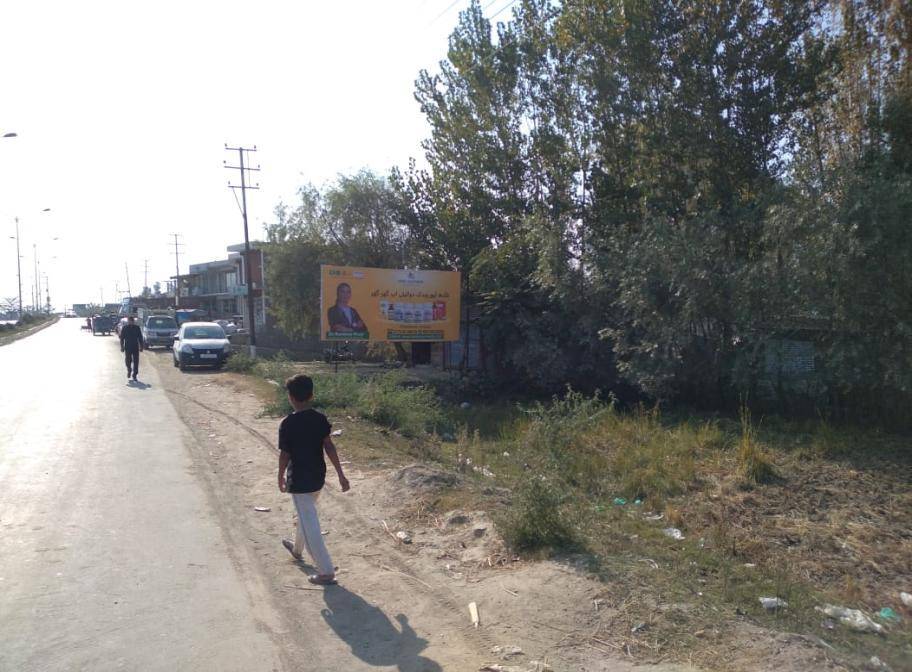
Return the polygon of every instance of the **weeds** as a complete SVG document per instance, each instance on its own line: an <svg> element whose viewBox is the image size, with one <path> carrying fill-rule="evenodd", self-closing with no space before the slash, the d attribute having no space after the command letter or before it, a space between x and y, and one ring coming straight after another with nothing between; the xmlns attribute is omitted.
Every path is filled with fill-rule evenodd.
<svg viewBox="0 0 912 672"><path fill-rule="evenodd" d="M439 399L430 389L423 386L411 386L401 373L394 372L376 376L360 378L354 373L314 376L314 407L326 409L349 410L376 423L398 431L407 438L415 438L438 431L447 425ZM256 365L255 373L268 380L280 382L294 374L294 365L285 357L277 357L273 360L260 362ZM277 387L274 399L263 406L262 415L279 416L292 412L283 387Z"/></svg>
<svg viewBox="0 0 912 672"><path fill-rule="evenodd" d="M752 484L761 484L773 482L779 478L778 474L769 458L764 452L757 436L756 431L752 424L750 410L743 404L740 412L741 426L741 433L738 454L739 471L743 480Z"/></svg>
<svg viewBox="0 0 912 672"><path fill-rule="evenodd" d="M430 432L436 432L445 422L438 397L429 388L422 386L406 386L403 375L396 373L390 373L364 380L357 398L357 411L364 417L377 423L397 430L404 436L411 438Z"/></svg>
<svg viewBox="0 0 912 672"><path fill-rule="evenodd" d="M283 351L279 351L275 356L270 359L258 359L256 365L256 373L264 379L273 381L283 386L287 379L296 373L294 364Z"/></svg>
<svg viewBox="0 0 912 672"><path fill-rule="evenodd" d="M266 403L263 407L260 413L260 417L282 417L290 414L294 410L289 401L287 392L283 385L275 387L274 396L273 400Z"/></svg>
<svg viewBox="0 0 912 672"><path fill-rule="evenodd" d="M316 407L341 409L347 409L357 405L363 382L355 373L349 372L337 373L339 374L313 376L315 394L314 403Z"/></svg>
<svg viewBox="0 0 912 672"><path fill-rule="evenodd" d="M507 513L499 518L498 528L507 544L513 548L523 551L536 551L567 548L575 545L575 539L567 522L562 507L567 494L557 483L542 476L525 479L515 492L513 505Z"/></svg>
<svg viewBox="0 0 912 672"><path fill-rule="evenodd" d="M237 373L249 373L253 371L258 361L253 358L245 351L235 351L228 359L225 365L225 370Z"/></svg>

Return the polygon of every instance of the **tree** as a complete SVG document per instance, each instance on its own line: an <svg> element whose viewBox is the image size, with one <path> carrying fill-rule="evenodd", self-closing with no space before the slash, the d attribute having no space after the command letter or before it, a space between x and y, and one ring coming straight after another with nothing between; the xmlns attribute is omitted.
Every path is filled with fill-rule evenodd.
<svg viewBox="0 0 912 672"><path fill-rule="evenodd" d="M0 308L6 313L13 313L18 312L19 308L19 302L18 297L6 297L2 299L2 303L0 303Z"/></svg>
<svg viewBox="0 0 912 672"><path fill-rule="evenodd" d="M308 184L299 190L300 203L293 210L281 203L275 210L276 221L267 225L267 253L271 262L266 266L271 295L271 309L282 329L293 335L313 334L318 332L320 319L320 265L327 264L379 267L398 267L408 262L407 230L400 222L402 209L397 195L387 180L365 170L350 176L340 176L336 182L322 190Z"/></svg>

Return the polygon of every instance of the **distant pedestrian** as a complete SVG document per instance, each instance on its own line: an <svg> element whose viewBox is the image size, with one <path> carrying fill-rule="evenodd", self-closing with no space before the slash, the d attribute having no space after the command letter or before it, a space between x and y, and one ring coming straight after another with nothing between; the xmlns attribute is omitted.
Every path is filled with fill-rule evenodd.
<svg viewBox="0 0 912 672"><path fill-rule="evenodd" d="M132 376L133 382L137 380L139 364L139 354L144 348L144 340L140 327L134 323L134 316L129 316L127 320L127 324L122 327L120 331L120 337L121 351L125 353L125 362L127 369L127 375L129 381Z"/></svg>
<svg viewBox="0 0 912 672"><path fill-rule="evenodd" d="M279 429L279 445L278 486L280 491L291 493L298 515L298 523L294 542L283 538L282 543L295 559L300 560L304 546L315 563L318 573L309 577L310 582L319 585L335 584L335 569L323 539L316 507L316 501L324 485L326 473L325 453L336 470L342 492L349 491L350 485L345 476L335 447L331 439L331 425L325 416L311 407L314 390L312 378L300 373L288 379L285 384L289 402L295 411L283 420Z"/></svg>

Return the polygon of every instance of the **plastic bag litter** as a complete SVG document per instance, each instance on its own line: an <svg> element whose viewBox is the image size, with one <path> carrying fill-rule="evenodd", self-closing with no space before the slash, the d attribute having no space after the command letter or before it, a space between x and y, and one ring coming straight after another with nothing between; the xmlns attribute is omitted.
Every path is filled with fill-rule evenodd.
<svg viewBox="0 0 912 672"><path fill-rule="evenodd" d="M336 437L340 436L344 433L342 429L338 429L333 431L332 430L331 436Z"/></svg>
<svg viewBox="0 0 912 672"><path fill-rule="evenodd" d="M822 607L815 607L815 609L831 617L839 620L842 624L847 626L854 630L861 632L874 632L879 634L884 632L883 626L877 623L872 620L860 610L836 606L827 604Z"/></svg>
<svg viewBox="0 0 912 672"><path fill-rule="evenodd" d="M783 609L788 607L788 603L784 600L778 597L760 597L759 600L764 608L769 611L775 611L779 609Z"/></svg>
<svg viewBox="0 0 912 672"><path fill-rule="evenodd" d="M673 539L678 540L684 540L684 536L682 532L677 528L670 527L663 529L663 533L667 536Z"/></svg>
<svg viewBox="0 0 912 672"><path fill-rule="evenodd" d="M912 594L905 592L900 592L900 598L903 604L907 607L912 608Z"/></svg>
<svg viewBox="0 0 912 672"><path fill-rule="evenodd" d="M892 622L899 621L900 619L899 615L890 607L883 607L878 614L879 618L885 621Z"/></svg>

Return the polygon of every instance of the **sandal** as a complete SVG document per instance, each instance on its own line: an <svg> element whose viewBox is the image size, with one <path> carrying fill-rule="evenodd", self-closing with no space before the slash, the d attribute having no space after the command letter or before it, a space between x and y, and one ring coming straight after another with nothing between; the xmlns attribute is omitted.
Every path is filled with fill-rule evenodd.
<svg viewBox="0 0 912 672"><path fill-rule="evenodd" d="M309 575L308 580L311 584L327 586L332 585L336 585L337 582L333 575Z"/></svg>
<svg viewBox="0 0 912 672"><path fill-rule="evenodd" d="M296 561L302 560L302 555L294 551L294 547L293 543L290 539L284 538L282 540L282 544L288 551Z"/></svg>

